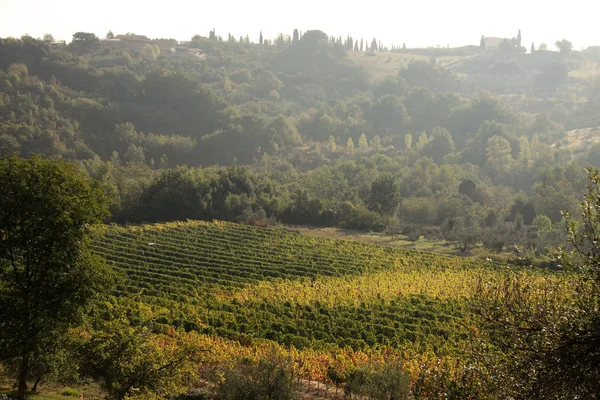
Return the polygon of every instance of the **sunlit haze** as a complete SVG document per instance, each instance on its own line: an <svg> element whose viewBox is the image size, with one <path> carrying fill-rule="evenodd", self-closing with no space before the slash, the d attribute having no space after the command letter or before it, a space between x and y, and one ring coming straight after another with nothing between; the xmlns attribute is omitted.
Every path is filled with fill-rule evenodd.
<svg viewBox="0 0 600 400"><path fill-rule="evenodd" d="M576 50L600 43L600 26L596 21L600 4L590 0L572 0L559 6L554 2L509 0L501 2L483 2L474 0L394 2L379 0L363 2L308 0L302 1L277 1L273 0L245 1L234 0L218 2L186 1L125 1L107 0L95 2L77 0L0 0L0 37L18 37L26 33L34 37L40 37L46 33L52 33L56 39L70 40L73 33L79 31L92 32L103 38L109 29L116 34L131 32L155 38L173 38L179 40L189 40L195 33L206 37L212 28L216 28L217 35L225 37L231 32L235 37L248 35L255 42L261 29L266 38L274 38L281 32L291 34L294 28L301 30L321 29L330 35L369 39L375 37L386 45L406 43L408 47L455 46L479 43L480 36L513 37L521 29L525 46L547 42L552 50L554 41L565 38L573 42Z"/></svg>

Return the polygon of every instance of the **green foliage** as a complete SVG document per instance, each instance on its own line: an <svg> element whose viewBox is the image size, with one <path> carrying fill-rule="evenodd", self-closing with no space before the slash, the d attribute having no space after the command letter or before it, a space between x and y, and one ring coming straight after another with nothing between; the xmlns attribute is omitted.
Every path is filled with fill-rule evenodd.
<svg viewBox="0 0 600 400"><path fill-rule="evenodd" d="M196 350L188 343L175 337L174 342L166 345L158 338L149 336L152 332L152 321L148 319L142 306L135 304L122 304L114 300L99 305L93 312L88 323L87 330L81 332L76 340L77 356L79 358L81 375L92 377L99 382L107 394L106 399L120 400L135 395L159 392L173 394L178 390L177 379L182 365L193 358Z"/></svg>
<svg viewBox="0 0 600 400"><path fill-rule="evenodd" d="M496 367L503 381L498 383L498 389L514 398L540 399L581 397L593 398L598 391L598 374L595 366L598 361L597 341L599 292L598 269L598 231L600 224L600 193L598 172L590 169L588 191L581 206L582 222L578 223L567 214L568 239L571 250L563 253L561 257L561 264L570 270L565 279L546 279L541 281L541 286L532 284L534 279L540 281L539 276L522 273L508 273L505 281L497 285L482 282L474 302L476 310L489 322L491 330L488 340L495 348Z"/></svg>
<svg viewBox="0 0 600 400"><path fill-rule="evenodd" d="M81 394L78 390L71 388L67 387L60 393L62 396L71 397L80 397L81 395Z"/></svg>
<svg viewBox="0 0 600 400"><path fill-rule="evenodd" d="M411 86L423 86L433 90L444 92L447 91L452 91L456 86L456 81L451 72L441 67L435 63L435 60L431 61L412 61L404 68L400 70L399 75Z"/></svg>
<svg viewBox="0 0 600 400"><path fill-rule="evenodd" d="M295 383L293 373L293 364L291 360L278 355L271 355L269 358L256 361L245 359L239 361L235 367L228 370L224 373L223 382L218 386L216 398L226 400L291 400L297 398L298 394L298 389Z"/></svg>
<svg viewBox="0 0 600 400"><path fill-rule="evenodd" d="M389 215L394 213L400 203L400 190L395 178L389 174L380 175L372 184L367 202L369 209L385 215Z"/></svg>
<svg viewBox="0 0 600 400"><path fill-rule="evenodd" d="M110 274L102 260L88 251L88 246L91 242L91 226L100 222L107 216L107 200L105 194L72 165L63 161L54 161L37 156L27 160L12 155L0 159L0 184L3 188L0 198L0 320L0 359L10 364L19 383L19 397L23 397L27 381L33 372L47 373L52 357L44 352L57 351L57 345L67 330L79 321L82 311L94 298L97 294L104 291L109 283Z"/></svg>
<svg viewBox="0 0 600 400"><path fill-rule="evenodd" d="M563 39L555 42L556 47L559 49L561 55L568 56L571 52L573 48L573 44L569 41L565 39Z"/></svg>
<svg viewBox="0 0 600 400"><path fill-rule="evenodd" d="M410 398L410 383L409 378L403 370L402 365L397 362L389 362L382 365L368 365L350 374L346 390L347 393L363 395L374 400L406 400Z"/></svg>

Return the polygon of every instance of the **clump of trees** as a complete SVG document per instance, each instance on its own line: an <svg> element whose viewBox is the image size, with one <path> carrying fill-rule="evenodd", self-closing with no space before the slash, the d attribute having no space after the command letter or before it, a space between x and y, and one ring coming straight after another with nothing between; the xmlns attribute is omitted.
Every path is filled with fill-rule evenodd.
<svg viewBox="0 0 600 400"><path fill-rule="evenodd" d="M588 189L580 210L583 219L579 220L567 214L568 245L560 256L560 264L566 275L542 278L539 274L523 271L509 272L504 280L495 283L482 281L473 302L475 309L487 325L486 343L493 346L491 351L493 364L483 363L486 373L495 373L497 390L514 398L539 399L580 397L593 399L599 391L599 376L596 366L600 356L598 352L598 312L600 280L598 259L600 255L598 244L600 225L600 177L597 170L589 169L589 180ZM541 229L548 228L547 222L540 217L537 222Z"/></svg>
<svg viewBox="0 0 600 400"><path fill-rule="evenodd" d="M70 374L99 379L111 399L123 399L134 391L168 389L167 383L178 373L177 367L192 356L192 351L180 340L170 353L161 343L153 341L150 328L138 310L127 314L122 303L113 301L108 307L108 297L116 276L100 257L92 255L89 248L99 224L108 217L108 199L101 186L91 181L71 163L35 156L26 160L13 155L0 158L0 184L3 188L0 198L0 332L0 361L16 382L16 398L24 399L29 388L28 383L33 383L32 391L36 391L38 382L46 378L68 379Z"/></svg>

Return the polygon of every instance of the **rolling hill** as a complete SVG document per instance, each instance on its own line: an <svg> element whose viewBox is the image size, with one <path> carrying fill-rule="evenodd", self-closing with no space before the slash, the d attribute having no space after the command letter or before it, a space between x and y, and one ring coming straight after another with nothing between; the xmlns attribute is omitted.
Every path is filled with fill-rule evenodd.
<svg viewBox="0 0 600 400"><path fill-rule="evenodd" d="M304 379L327 381L326 370L334 358L353 356L338 368L349 369L382 352L391 357L408 357L405 361L415 376L430 368L437 368L460 359L472 339L471 316L466 303L480 277L492 279L496 272L463 258L302 235L297 232L280 228L268 229L217 221L189 221L135 226L109 226L93 247L94 252L103 257L125 277L118 291L138 294L153 311L157 323L200 333L214 346L225 346L228 354L275 345L309 362Z"/></svg>

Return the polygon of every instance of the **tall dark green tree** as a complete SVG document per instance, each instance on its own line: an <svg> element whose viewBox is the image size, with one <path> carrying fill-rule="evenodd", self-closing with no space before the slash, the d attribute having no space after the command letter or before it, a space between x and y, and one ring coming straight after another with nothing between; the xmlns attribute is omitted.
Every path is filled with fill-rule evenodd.
<svg viewBox="0 0 600 400"><path fill-rule="evenodd" d="M400 188L394 177L390 174L382 174L372 183L367 201L368 208L373 211L375 211L385 215L390 215L394 213L400 203Z"/></svg>
<svg viewBox="0 0 600 400"><path fill-rule="evenodd" d="M516 40L516 44L517 48L520 48L522 43L522 38L521 31L519 28L518 34Z"/></svg>
<svg viewBox="0 0 600 400"><path fill-rule="evenodd" d="M364 51L364 43L363 39L361 39L360 44L360 50L361 52Z"/></svg>
<svg viewBox="0 0 600 400"><path fill-rule="evenodd" d="M294 29L293 34L292 43L296 43L300 40L299 36L299 32L298 29Z"/></svg>
<svg viewBox="0 0 600 400"><path fill-rule="evenodd" d="M16 378L18 386L18 398L23 399L27 388L27 382L38 368L37 361L48 359L47 350L56 348L56 344L69 328L76 324L83 308L100 292L108 286L108 270L104 263L88 251L92 227L108 216L106 195L71 164L64 161L55 161L36 156L28 160L11 155L0 159L0 278L0 361L8 365Z"/></svg>
<svg viewBox="0 0 600 400"><path fill-rule="evenodd" d="M531 47L531 53L532 55L535 51L535 47L534 42L532 42Z"/></svg>
<svg viewBox="0 0 600 400"><path fill-rule="evenodd" d="M262 45L263 45L264 41L263 35L261 30L260 32L259 39L259 44Z"/></svg>
<svg viewBox="0 0 600 400"><path fill-rule="evenodd" d="M371 47L370 48L371 52L373 52L377 51L378 47L378 44L376 39L374 38L371 43Z"/></svg>

